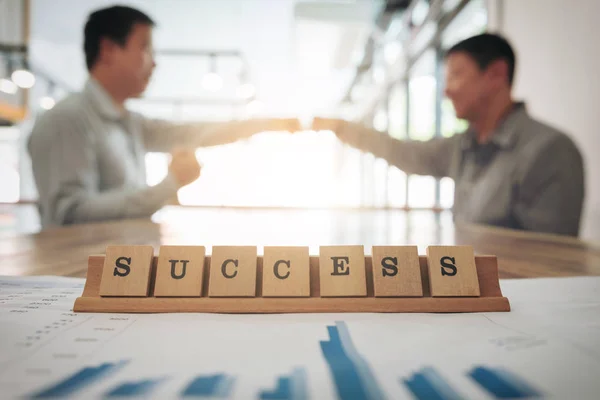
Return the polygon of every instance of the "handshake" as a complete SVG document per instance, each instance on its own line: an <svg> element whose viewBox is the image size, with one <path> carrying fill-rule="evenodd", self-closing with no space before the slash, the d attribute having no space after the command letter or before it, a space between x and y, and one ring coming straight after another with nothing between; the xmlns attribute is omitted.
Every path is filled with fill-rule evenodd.
<svg viewBox="0 0 600 400"><path fill-rule="evenodd" d="M243 121L238 122L233 129L229 128L222 132L230 136L231 141L246 138L258 133L270 131L285 131L293 133L305 130L297 118L289 118L287 119L259 119ZM200 176L201 170L201 166L196 158L194 149L177 149L171 152L171 161L169 167L169 173L174 178L177 183L178 187L183 187L195 181ZM317 131L322 130L329 130L334 132L341 141L354 146L357 142L359 137L357 129L350 129L353 123L338 119L315 117L310 128Z"/></svg>

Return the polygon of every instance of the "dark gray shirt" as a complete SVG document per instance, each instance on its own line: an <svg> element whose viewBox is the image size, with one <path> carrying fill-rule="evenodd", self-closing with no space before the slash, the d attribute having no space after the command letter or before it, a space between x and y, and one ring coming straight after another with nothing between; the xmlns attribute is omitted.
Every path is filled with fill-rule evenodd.
<svg viewBox="0 0 600 400"><path fill-rule="evenodd" d="M384 158L390 163L410 174L429 175L437 177L450 177L455 181L454 212L455 220L525 230L578 236L584 196L584 172L581 154L571 139L562 132L530 117L524 103L517 103L511 112L494 131L489 142L479 145L472 130L447 138L437 138L424 142L387 139L362 140L363 144L357 146Z"/></svg>

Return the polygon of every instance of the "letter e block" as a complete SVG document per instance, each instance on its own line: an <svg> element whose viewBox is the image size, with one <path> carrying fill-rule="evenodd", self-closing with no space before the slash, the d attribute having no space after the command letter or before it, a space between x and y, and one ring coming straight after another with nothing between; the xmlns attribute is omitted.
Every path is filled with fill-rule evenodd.
<svg viewBox="0 0 600 400"><path fill-rule="evenodd" d="M257 250L256 246L213 246L211 260L209 282L209 297L256 297L257 262Z"/></svg>
<svg viewBox="0 0 600 400"><path fill-rule="evenodd" d="M144 297L148 295L150 275L154 252L152 246L107 246L99 292L101 296L140 296Z"/></svg>
<svg viewBox="0 0 600 400"><path fill-rule="evenodd" d="M310 296L310 270L309 247L288 247L264 246L263 269L263 280L262 293L263 297L306 297Z"/></svg>
<svg viewBox="0 0 600 400"><path fill-rule="evenodd" d="M355 297L366 296L367 292L366 287L366 276L364 256L364 246L360 245L353 246L321 246L319 260L320 291L321 297Z"/></svg>
<svg viewBox="0 0 600 400"><path fill-rule="evenodd" d="M372 246L372 255L374 293L375 297L419 297L423 296L423 286L417 246Z"/></svg>
<svg viewBox="0 0 600 400"><path fill-rule="evenodd" d="M205 251L205 246L161 246L159 252L154 293L155 297L198 297L202 295L202 288L204 267Z"/></svg>
<svg viewBox="0 0 600 400"><path fill-rule="evenodd" d="M476 266L473 248L470 246L429 246L427 250L430 288L432 297L473 297L480 296L480 291Z"/></svg>

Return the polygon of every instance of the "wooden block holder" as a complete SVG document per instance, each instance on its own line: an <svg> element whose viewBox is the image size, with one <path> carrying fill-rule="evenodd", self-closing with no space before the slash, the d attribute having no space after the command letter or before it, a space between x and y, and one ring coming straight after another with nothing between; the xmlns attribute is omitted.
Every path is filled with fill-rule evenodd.
<svg viewBox="0 0 600 400"><path fill-rule="evenodd" d="M374 297L372 260L371 256L365 256L367 291L367 297L320 297L319 272L319 256L310 256L310 274L311 292L310 297L262 297L262 256L257 256L257 297L231 298L222 298L207 297L209 280L210 255L205 257L202 297L153 297L157 260L154 255L150 277L149 290L149 297L100 297L99 291L105 255L93 255L89 257L87 277L82 296L76 299L74 306L74 312L147 313L196 312L201 313L325 313L354 312L399 313L411 312L426 313L448 313L510 311L510 305L508 299L502 295L499 283L497 259L495 256L475 256L480 292L480 297L431 297L429 286L429 276L426 256L419 256L423 289L423 297Z"/></svg>

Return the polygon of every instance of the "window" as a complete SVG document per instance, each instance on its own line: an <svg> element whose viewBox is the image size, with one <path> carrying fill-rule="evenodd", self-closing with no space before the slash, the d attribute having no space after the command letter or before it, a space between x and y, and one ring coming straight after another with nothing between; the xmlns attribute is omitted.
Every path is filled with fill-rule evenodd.
<svg viewBox="0 0 600 400"><path fill-rule="evenodd" d="M388 131L389 135L396 139L403 140L407 138L407 86L405 82L400 82L393 86L389 94L388 109ZM391 207L403 207L407 205L406 192L407 178L405 173L396 167L390 166L388 176L388 205Z"/></svg>
<svg viewBox="0 0 600 400"><path fill-rule="evenodd" d="M0 186L3 190L0 190L0 203L15 203L19 201L20 195L20 182L18 148L18 128L0 128L0 172Z"/></svg>
<svg viewBox="0 0 600 400"><path fill-rule="evenodd" d="M179 202L183 205L228 206L316 207L334 206L338 204L351 205L356 203L358 196L354 189L358 175L356 169L356 157L344 157L344 162L340 164L340 152L348 149L339 149L337 140L332 132L323 131L319 132L309 131L292 135L276 132L258 134L247 140L223 146L199 149L196 153L199 160L203 165L201 176L197 181L179 190Z"/></svg>
<svg viewBox="0 0 600 400"><path fill-rule="evenodd" d="M465 7L451 22L441 35L441 45L443 52L456 43L469 37L484 32L487 25L487 17L486 8L484 0L471 0ZM441 136L445 137L449 137L455 134L464 132L468 127L467 121L456 118L455 111L449 99L443 98L441 105ZM440 181L440 207L450 208L453 206L454 184L453 180L449 178L445 178Z"/></svg>
<svg viewBox="0 0 600 400"><path fill-rule="evenodd" d="M409 81L409 111L408 138L414 140L429 140L435 136L437 84L435 77L436 61L436 52L431 49L426 51L411 69ZM408 179L408 206L418 208L436 206L436 181L433 177L410 175Z"/></svg>
<svg viewBox="0 0 600 400"><path fill-rule="evenodd" d="M372 197L370 200L370 204L375 207L385 207L388 202L388 185L389 181L388 174L389 166L386 160L369 155L370 160L369 160L373 178L372 187ZM389 123L387 104L387 101L383 101L373 118L373 128L378 131L382 135L387 135Z"/></svg>

